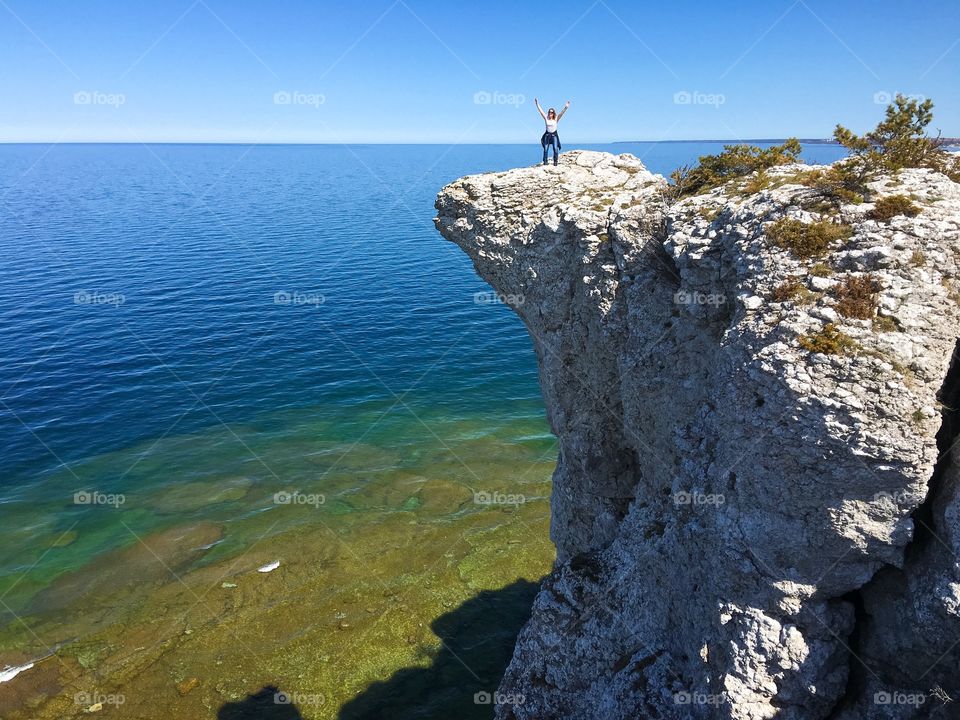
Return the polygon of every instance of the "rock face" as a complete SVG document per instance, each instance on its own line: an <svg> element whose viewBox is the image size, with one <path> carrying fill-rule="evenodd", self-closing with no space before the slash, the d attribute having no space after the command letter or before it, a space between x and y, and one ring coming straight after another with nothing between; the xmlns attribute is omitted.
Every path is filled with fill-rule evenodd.
<svg viewBox="0 0 960 720"><path fill-rule="evenodd" d="M437 229L471 256L479 275L512 305L533 337L548 416L560 446L552 500L552 529L559 561L541 589L500 689L507 702L498 706L498 718L945 718L960 717L960 527L958 417L960 398L960 186L932 171L910 170L872 184L873 195L910 194L922 213L881 222L868 218L872 204L847 205L828 215L854 228L822 258L802 259L771 241L770 223L786 216L808 222L820 219L813 191L795 182L800 165L769 170L770 188L749 194L730 186L672 204L663 193L667 183L631 156L583 151L564 154L559 167L535 167L463 178L444 188L437 198ZM876 281L878 317L855 320L839 301L849 277ZM799 341L822 337L825 330L847 346L836 355L809 351Z"/></svg>

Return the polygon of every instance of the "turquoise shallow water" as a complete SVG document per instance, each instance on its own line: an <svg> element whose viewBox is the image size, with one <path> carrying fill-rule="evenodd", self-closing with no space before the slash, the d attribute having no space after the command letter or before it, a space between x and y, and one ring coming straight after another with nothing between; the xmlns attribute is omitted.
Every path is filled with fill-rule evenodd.
<svg viewBox="0 0 960 720"><path fill-rule="evenodd" d="M460 251L437 236L431 221L436 190L458 176L536 162L538 146L272 146L0 145L0 343L5 351L0 371L0 519L6 534L0 552L0 593L11 611L29 610L36 592L59 575L146 534L184 521L209 519L230 525L229 542L215 548L208 561L238 552L264 535L317 521L316 509L327 518L386 509L410 510L408 495L390 491L412 477L449 480L471 488L552 459L554 445L543 416L532 349L520 322L504 306L477 302L475 294L487 290ZM720 145L627 143L595 148L637 154L654 171L665 173ZM277 492L324 495L322 508L296 508L275 519ZM810 146L807 156L820 162L840 156L836 147Z"/></svg>

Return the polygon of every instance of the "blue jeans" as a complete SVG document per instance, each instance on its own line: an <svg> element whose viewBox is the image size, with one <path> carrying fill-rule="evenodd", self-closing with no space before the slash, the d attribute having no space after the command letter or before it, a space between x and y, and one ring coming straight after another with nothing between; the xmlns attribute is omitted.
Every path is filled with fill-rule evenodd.
<svg viewBox="0 0 960 720"><path fill-rule="evenodd" d="M545 133L542 137L541 143L543 148L543 164L547 164L548 160L548 151L552 146L554 163L556 164L557 160L559 144L558 134L554 133Z"/></svg>

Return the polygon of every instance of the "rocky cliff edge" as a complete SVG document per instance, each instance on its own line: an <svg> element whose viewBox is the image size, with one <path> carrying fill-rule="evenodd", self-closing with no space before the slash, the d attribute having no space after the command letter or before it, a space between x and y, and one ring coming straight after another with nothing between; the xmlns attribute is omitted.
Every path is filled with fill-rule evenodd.
<svg viewBox="0 0 960 720"><path fill-rule="evenodd" d="M695 197L671 202L664 178L651 173L633 156L581 151L563 154L559 167L532 167L462 178L440 191L436 228L470 255L479 274L514 307L533 339L548 418L560 444L553 489L551 534L559 552L555 571L545 580L500 689L507 701L497 707L499 718L960 718L960 503L958 496L960 373L960 185L931 170L908 170L872 183L870 199L906 194L920 210L918 216L871 220L872 202L827 209L798 178L810 168L794 165L776 168L752 188L746 179ZM850 226L818 257L800 257L769 230L781 218Z"/></svg>

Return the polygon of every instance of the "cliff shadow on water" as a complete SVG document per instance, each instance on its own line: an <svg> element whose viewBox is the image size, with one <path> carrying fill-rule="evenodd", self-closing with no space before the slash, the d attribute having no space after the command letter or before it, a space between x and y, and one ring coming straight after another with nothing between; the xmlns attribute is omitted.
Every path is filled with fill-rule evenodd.
<svg viewBox="0 0 960 720"><path fill-rule="evenodd" d="M290 702L288 696L275 686L265 686L260 690L248 696L242 701L226 704L221 707L217 715L217 720L303 720L303 716L292 702Z"/></svg>
<svg viewBox="0 0 960 720"><path fill-rule="evenodd" d="M343 707L338 716L339 720L370 720L391 719L446 720L453 718L467 720L493 717L493 705L486 701L497 689L512 655L517 636L529 618L533 601L539 589L539 582L520 580L499 590L482 592L433 622L430 627L443 643L429 666L405 668L397 672L388 680L371 684L365 691Z"/></svg>

